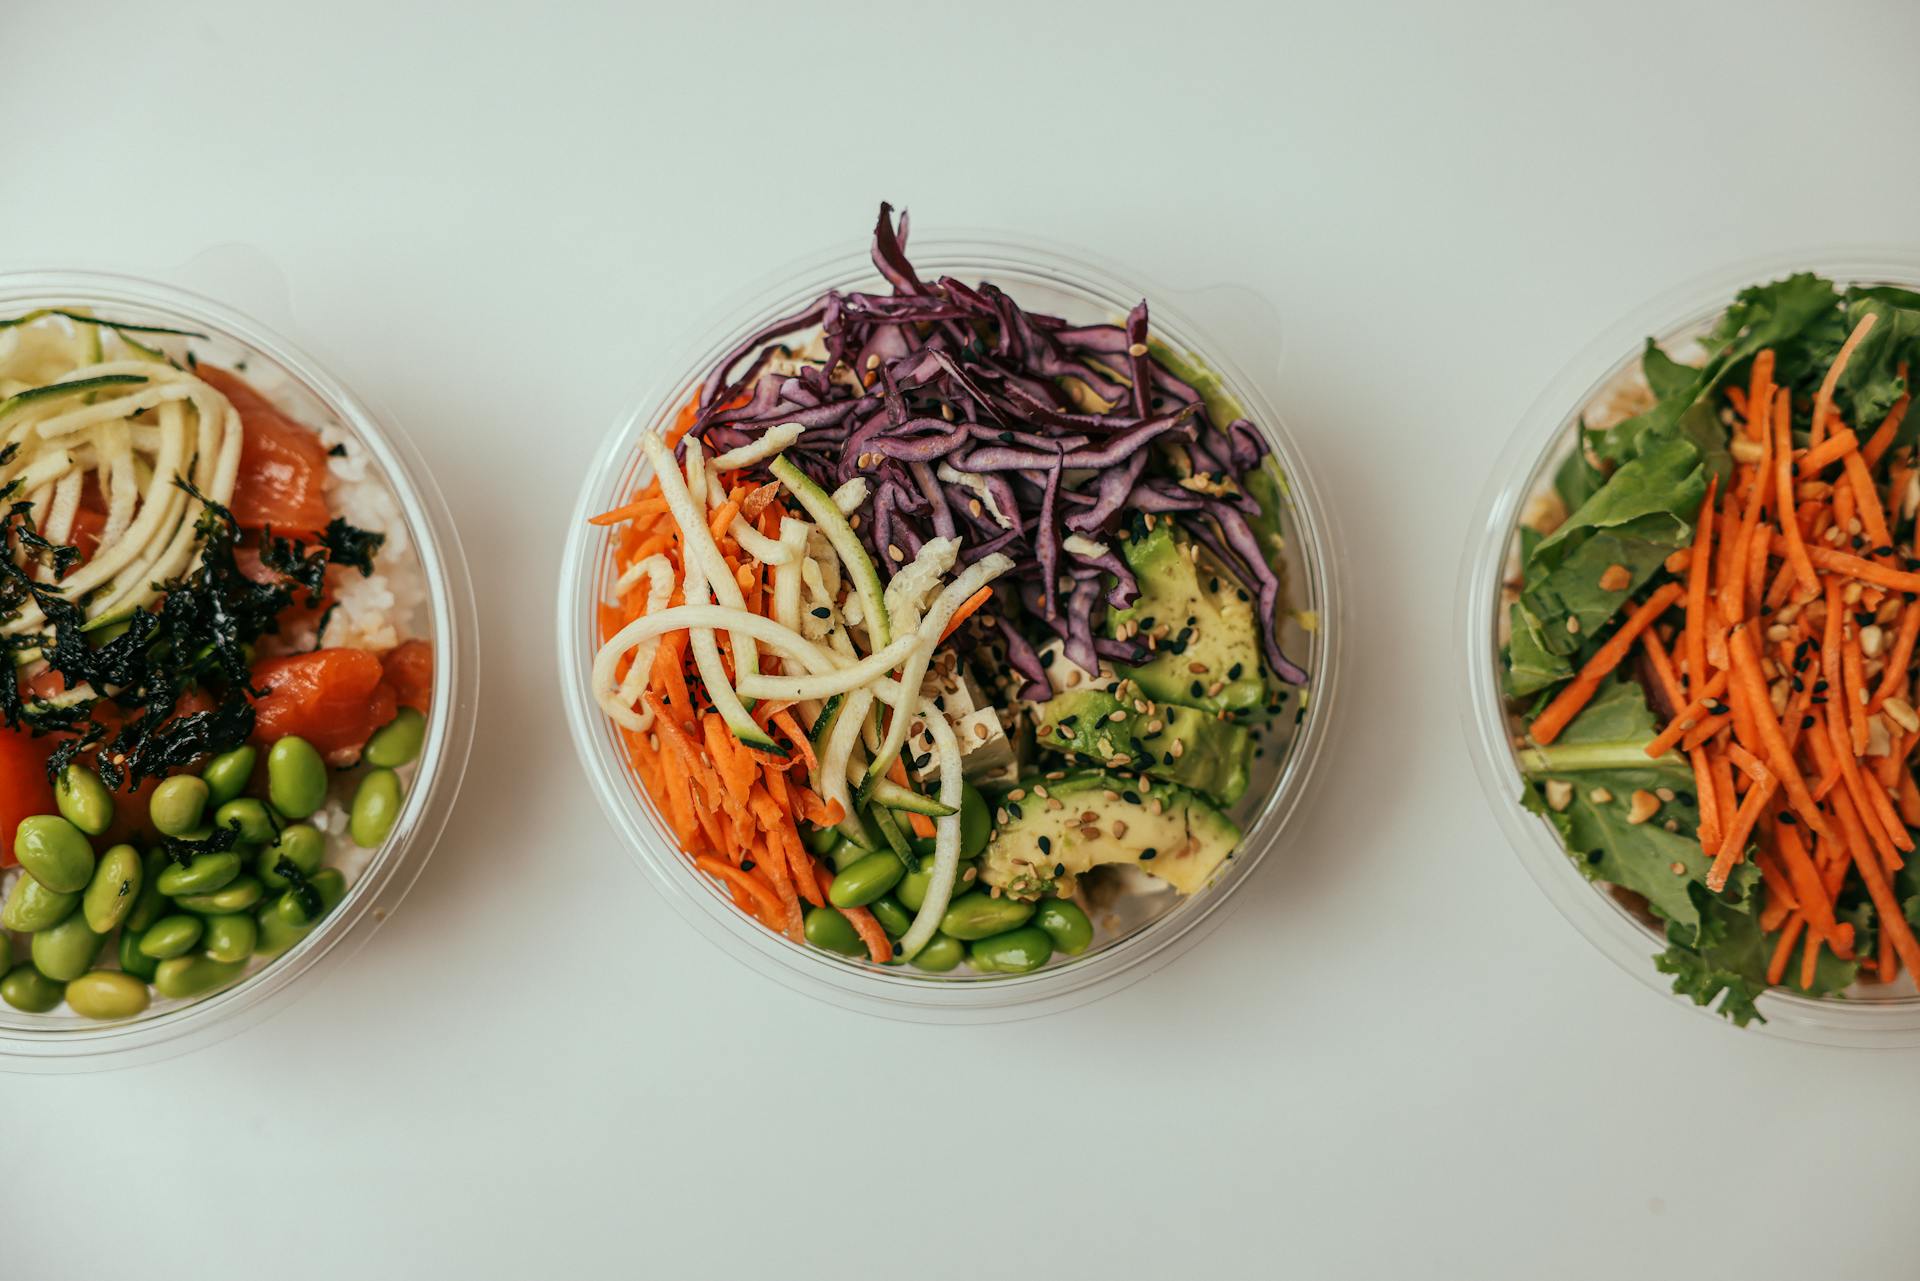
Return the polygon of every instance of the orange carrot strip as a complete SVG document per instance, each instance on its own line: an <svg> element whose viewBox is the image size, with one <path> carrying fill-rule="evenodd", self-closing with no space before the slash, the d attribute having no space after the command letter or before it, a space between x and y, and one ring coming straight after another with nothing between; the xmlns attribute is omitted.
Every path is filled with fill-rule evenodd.
<svg viewBox="0 0 1920 1281"><path fill-rule="evenodd" d="M784 733L809 771L817 769L818 762L810 739L800 728L790 710L783 709L773 715L772 720Z"/></svg>
<svg viewBox="0 0 1920 1281"><path fill-rule="evenodd" d="M893 945L872 913L866 908L838 909L854 928L857 934L868 948L870 959L877 964L884 964L893 958ZM823 892L831 879L823 869L819 869L818 874Z"/></svg>
<svg viewBox="0 0 1920 1281"><path fill-rule="evenodd" d="M1905 679L1913 657L1916 641L1920 639L1920 602L1908 601L1904 605L1892 649L1888 652L1885 671L1878 689L1874 692L1868 705L1868 711L1877 712Z"/></svg>
<svg viewBox="0 0 1920 1281"><path fill-rule="evenodd" d="M1797 913L1789 916L1776 944L1767 968L1767 981L1770 986L1778 986L1783 980L1789 958L1805 924L1804 918Z"/></svg>
<svg viewBox="0 0 1920 1281"><path fill-rule="evenodd" d="M1902 571L1829 547L1815 544L1801 547L1811 564L1835 574L1908 594L1920 594L1920 574ZM1776 551L1784 546L1784 540L1775 540Z"/></svg>
<svg viewBox="0 0 1920 1281"><path fill-rule="evenodd" d="M1857 451L1859 446L1857 435L1851 430L1844 430L1834 434L1801 455L1796 465L1799 474L1804 478L1812 478L1825 467Z"/></svg>
<svg viewBox="0 0 1920 1281"><path fill-rule="evenodd" d="M1774 715L1760 668L1750 628L1743 627L1730 634L1729 646L1736 677L1742 684L1744 700L1764 751L1763 755L1785 789L1795 813L1816 833L1826 835L1830 830L1825 818L1815 803L1794 761L1780 723Z"/></svg>
<svg viewBox="0 0 1920 1281"><path fill-rule="evenodd" d="M1685 734L1680 744L1683 750L1693 750L1732 724L1733 719L1731 713L1722 713L1703 720L1693 729Z"/></svg>
<svg viewBox="0 0 1920 1281"><path fill-rule="evenodd" d="M1530 730L1537 743L1549 745L1596 693L1603 679L1614 670L1631 649L1637 637L1680 597L1682 590L1677 583L1669 583L1659 589L1629 617L1608 641L1588 660L1574 680L1564 687L1532 723Z"/></svg>
<svg viewBox="0 0 1920 1281"><path fill-rule="evenodd" d="M1710 477L1706 494L1696 518L1695 536L1688 569L1686 615L1686 639L1687 683L1690 690L1700 690L1708 679L1705 650L1708 577L1712 552L1714 517L1718 478Z"/></svg>
<svg viewBox="0 0 1920 1281"><path fill-rule="evenodd" d="M1824 377L1815 399L1811 424L1811 440L1817 444L1824 436L1826 419L1838 381L1856 348L1873 328L1878 318L1877 313L1867 312L1846 339Z"/></svg>
<svg viewBox="0 0 1920 1281"><path fill-rule="evenodd" d="M1728 673L1718 672L1708 683L1691 704L1687 705L1645 749L1647 756L1657 759L1685 737L1689 731L1698 728L1698 720L1717 710L1717 698L1727 689Z"/></svg>
<svg viewBox="0 0 1920 1281"><path fill-rule="evenodd" d="M701 854L693 859L697 866L715 877L740 887L749 893L776 918L783 912L783 905L775 892L751 874L719 859Z"/></svg>
<svg viewBox="0 0 1920 1281"><path fill-rule="evenodd" d="M1806 916L1809 926L1820 938L1838 941L1838 925L1819 873L1796 828L1783 823L1776 828L1774 843L1779 852L1801 910Z"/></svg>
<svg viewBox="0 0 1920 1281"><path fill-rule="evenodd" d="M1864 534L1873 548L1892 545L1892 535L1871 474L1863 459L1857 453L1846 457L1846 478L1853 492Z"/></svg>
<svg viewBox="0 0 1920 1281"><path fill-rule="evenodd" d="M1793 487L1790 394L1783 388L1774 399L1774 460L1777 508L1786 557L1793 566L1803 594L1811 596L1821 589L1799 527Z"/></svg>
<svg viewBox="0 0 1920 1281"><path fill-rule="evenodd" d="M960 605L941 634L940 640L944 642L974 613L992 597L992 586L983 586Z"/></svg>
<svg viewBox="0 0 1920 1281"><path fill-rule="evenodd" d="M1758 783L1750 788L1735 813L1734 819L1722 841L1706 879L1707 888L1716 893L1723 890L1733 867L1742 859L1754 825L1772 800L1777 784L1771 778L1765 783Z"/></svg>
<svg viewBox="0 0 1920 1281"><path fill-rule="evenodd" d="M1865 460L1870 468L1876 467L1897 436L1909 406L1910 394L1903 394L1894 404L1879 428L1862 450ZM1906 375L1902 372L1903 381Z"/></svg>
<svg viewBox="0 0 1920 1281"><path fill-rule="evenodd" d="M1916 940L1905 918L1902 907L1872 851L1850 845L1849 852L1874 904L1882 933L1891 935L1891 946L1911 973L1920 974L1920 942Z"/></svg>

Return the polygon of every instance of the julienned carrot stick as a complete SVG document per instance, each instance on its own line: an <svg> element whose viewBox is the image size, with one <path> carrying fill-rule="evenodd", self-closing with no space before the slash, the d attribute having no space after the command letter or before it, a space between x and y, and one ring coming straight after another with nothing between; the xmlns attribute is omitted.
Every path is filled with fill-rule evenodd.
<svg viewBox="0 0 1920 1281"><path fill-rule="evenodd" d="M1903 394L1894 404L1880 427L1864 447L1862 451L1869 468L1876 467L1899 433L1900 427L1908 410L1910 399L1909 394ZM1906 373L1902 372L1901 376L1904 382Z"/></svg>
<svg viewBox="0 0 1920 1281"><path fill-rule="evenodd" d="M1854 351L1875 325L1878 318L1877 313L1866 312L1843 344L1823 379L1815 399L1810 429L1812 442L1818 444L1824 436L1826 417L1830 409L1838 381Z"/></svg>
<svg viewBox="0 0 1920 1281"><path fill-rule="evenodd" d="M1916 640L1920 638L1920 602L1908 601L1903 607L1893 646L1887 655L1886 668L1879 687L1873 694L1868 706L1870 711L1878 712L1886 701L1904 682L1913 656Z"/></svg>
<svg viewBox="0 0 1920 1281"><path fill-rule="evenodd" d="M1788 918L1780 933L1767 968L1767 980L1770 986L1777 986L1782 982L1794 946L1801 934L1805 924L1805 918L1796 913Z"/></svg>
<svg viewBox="0 0 1920 1281"><path fill-rule="evenodd" d="M1615 669L1631 650L1636 638L1679 598L1683 589L1676 583L1668 583L1655 591L1592 656L1577 675L1548 705L1530 726L1530 733L1541 746L1550 744L1596 693L1603 679Z"/></svg>
<svg viewBox="0 0 1920 1281"><path fill-rule="evenodd" d="M1849 852L1874 905L1881 930L1891 937L1892 947L1911 973L1920 974L1920 946L1907 923L1902 906L1893 891L1882 868L1870 851L1850 845Z"/></svg>
<svg viewBox="0 0 1920 1281"><path fill-rule="evenodd" d="M1743 697L1767 761L1785 789L1795 812L1816 834L1827 835L1830 830L1824 817L1815 803L1795 763L1779 722L1774 715L1759 664L1750 628L1743 627L1730 634L1729 645L1736 678L1742 683Z"/></svg>
<svg viewBox="0 0 1920 1281"><path fill-rule="evenodd" d="M1876 486L1864 461L1858 454L1851 454L1846 457L1845 476L1855 498L1857 512L1870 548L1891 547L1892 537Z"/></svg>
<svg viewBox="0 0 1920 1281"><path fill-rule="evenodd" d="M1696 518L1695 536L1688 570L1686 616L1686 634L1687 688L1691 691L1699 691L1708 679L1705 652L1707 600L1718 476L1710 476L1706 494Z"/></svg>
<svg viewBox="0 0 1920 1281"><path fill-rule="evenodd" d="M993 597L992 586L984 586L962 603L943 631L940 638L944 643L963 623Z"/></svg>
<svg viewBox="0 0 1920 1281"><path fill-rule="evenodd" d="M1802 478L1811 478L1828 465L1856 452L1859 446L1857 435L1850 428L1836 433L1802 454L1795 465Z"/></svg>
<svg viewBox="0 0 1920 1281"><path fill-rule="evenodd" d="M783 907L777 895L757 878L741 869L709 855L696 855L693 860L698 867L716 877L745 889L776 919L783 913Z"/></svg>
<svg viewBox="0 0 1920 1281"><path fill-rule="evenodd" d="M1773 409L1774 439L1774 460L1777 510L1787 559L1793 566L1802 591L1806 595L1818 594L1820 585L1800 532L1793 484L1790 395L1784 388L1775 397Z"/></svg>
<svg viewBox="0 0 1920 1281"><path fill-rule="evenodd" d="M1810 926L1821 938L1839 942L1838 925L1818 871L1797 831L1790 825L1781 824L1775 834L1775 843L1781 852L1784 868L1792 884L1801 909Z"/></svg>
<svg viewBox="0 0 1920 1281"><path fill-rule="evenodd" d="M1707 757L1703 750L1696 748L1688 752L1689 763L1693 771L1700 819L1697 833L1704 853L1710 857L1719 849L1722 837L1721 822L1714 785Z"/></svg>
<svg viewBox="0 0 1920 1281"><path fill-rule="evenodd" d="M1691 751L1715 736L1732 724L1733 718L1729 712L1712 716L1699 722L1695 728L1686 732L1680 744L1683 750Z"/></svg>
<svg viewBox="0 0 1920 1281"><path fill-rule="evenodd" d="M1718 671L1691 703L1678 714L1665 730L1644 749L1650 758L1657 758L1663 755L1697 726L1699 720L1719 711L1716 699L1727 690L1728 673Z"/></svg>
<svg viewBox="0 0 1920 1281"><path fill-rule="evenodd" d="M868 948L870 957L875 963L883 964L892 959L893 947L873 914L866 908L838 909L853 926L858 935ZM830 885L831 879L823 868L815 870L820 888L823 894Z"/></svg>
<svg viewBox="0 0 1920 1281"><path fill-rule="evenodd" d="M1761 814L1771 802L1777 784L1771 780L1764 784L1757 783L1750 788L1735 813L1733 821L1723 838L1706 878L1707 888L1716 893L1724 889L1732 869L1742 858L1750 835Z"/></svg>
<svg viewBox="0 0 1920 1281"><path fill-rule="evenodd" d="M1901 571L1827 546L1801 544L1812 565L1845 578L1855 579L1911 595L1920 594L1920 573ZM1785 553L1790 542L1783 537L1774 539L1775 554Z"/></svg>

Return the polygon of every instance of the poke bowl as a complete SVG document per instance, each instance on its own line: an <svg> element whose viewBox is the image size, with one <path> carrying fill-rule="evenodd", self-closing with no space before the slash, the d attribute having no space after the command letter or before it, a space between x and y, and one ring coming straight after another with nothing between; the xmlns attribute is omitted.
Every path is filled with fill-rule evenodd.
<svg viewBox="0 0 1920 1281"><path fill-rule="evenodd" d="M1563 913L1606 953L1647 983L1736 1024L1829 1044L1910 1044L1920 1037L1912 852L1920 802L1912 771L1920 719L1911 709L1920 614L1913 429L1907 418L1908 367L1920 329L1920 261L1881 252L1758 262L1690 284L1646 307L1576 360L1531 410L1489 483L1486 524L1467 551L1460 593L1469 733L1482 783L1525 866Z"/></svg>
<svg viewBox="0 0 1920 1281"><path fill-rule="evenodd" d="M558 624L564 699L585 770L624 844L679 912L733 955L779 981L850 1008L923 1022L1026 1017L1086 1001L1140 977L1201 935L1268 852L1309 787L1338 669L1338 602L1325 513L1293 444L1255 386L1160 300L1072 253L978 234L919 240L884 205L867 251L819 256L749 294L665 370L661 385L613 429L583 487L562 566Z"/></svg>
<svg viewBox="0 0 1920 1281"><path fill-rule="evenodd" d="M12 673L0 686L0 1067L109 1067L190 1048L265 1015L300 977L397 907L443 825L466 763L476 662L464 563L421 464L338 380L254 320L162 283L75 272L0 277L0 641Z"/></svg>

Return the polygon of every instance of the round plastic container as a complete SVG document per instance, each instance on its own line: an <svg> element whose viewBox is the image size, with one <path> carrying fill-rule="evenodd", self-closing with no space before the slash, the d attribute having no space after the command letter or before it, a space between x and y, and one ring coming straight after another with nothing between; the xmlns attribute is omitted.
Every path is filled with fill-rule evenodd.
<svg viewBox="0 0 1920 1281"><path fill-rule="evenodd" d="M43 271L0 276L0 317L44 307L87 307L103 317L191 330L208 336L191 342L196 356L227 367L243 362L248 379L291 415L308 424L333 423L358 444L397 499L425 581L435 664L429 731L402 813L385 845L374 853L339 905L298 945L216 994L191 1002L156 1000L146 1014L109 1024L82 1019L65 1010L32 1016L0 1003L0 1068L29 1071L90 1070L150 1061L200 1047L258 1021L288 1004L294 984L329 959L345 955L400 904L445 825L465 770L471 741L478 673L477 625L467 568L443 501L418 453L336 378L279 335L229 307L165 283L105 274Z"/></svg>
<svg viewBox="0 0 1920 1281"><path fill-rule="evenodd" d="M560 580L558 626L563 696L584 770L628 850L680 914L729 954L788 986L847 1008L915 1022L986 1022L1030 1017L1085 1003L1152 972L1217 924L1235 893L1274 846L1308 789L1332 711L1340 637L1339 603L1329 518L1300 453L1259 388L1223 358L1222 350L1164 302L1165 293L1148 290L1155 335L1206 360L1262 429L1289 481L1289 604L1318 614L1317 630L1291 629L1287 652L1314 674L1305 714L1282 760L1271 749L1234 815L1245 833L1241 848L1212 886L1155 917L1134 922L1083 955L1019 976L928 975L904 966L882 967L796 944L743 915L712 881L692 867L626 763L615 730L591 698L589 674L598 639L595 608L611 578L608 534L587 524L588 516L616 505L648 476L637 447L643 432L668 425L692 388L741 336L794 311L830 288L887 291L863 248L806 259L737 300L716 324L663 369L660 380L632 413L615 424L585 481L572 521ZM1142 295L1144 286L1066 250L984 233L913 235L908 254L922 274L993 280L1030 308L1089 322L1120 318Z"/></svg>
<svg viewBox="0 0 1920 1281"><path fill-rule="evenodd" d="M1471 533L1461 573L1456 629L1468 678L1462 712L1471 752L1487 798L1526 870L1560 911L1597 947L1649 987L1690 1008L1711 1011L1671 992L1670 977L1656 970L1652 959L1667 947L1658 930L1577 869L1550 824L1520 806L1523 782L1514 750L1519 727L1509 715L1501 690L1500 648L1505 611L1502 586L1517 566L1517 533L1528 500L1550 489L1554 470L1571 452L1580 415L1637 368L1644 341L1650 335L1669 348L1708 332L1741 288L1809 270L1841 284L1864 283L1920 288L1920 257L1889 251L1861 250L1848 253L1804 254L1753 260L1697 279L1649 302L1599 338L1563 370L1532 405L1494 466L1478 508L1484 515ZM1766 1022L1749 1025L1792 1039L1837 1045L1896 1046L1920 1044L1920 1000L1905 977L1884 990L1861 984L1845 999L1818 999L1778 990L1765 993L1757 1004Z"/></svg>

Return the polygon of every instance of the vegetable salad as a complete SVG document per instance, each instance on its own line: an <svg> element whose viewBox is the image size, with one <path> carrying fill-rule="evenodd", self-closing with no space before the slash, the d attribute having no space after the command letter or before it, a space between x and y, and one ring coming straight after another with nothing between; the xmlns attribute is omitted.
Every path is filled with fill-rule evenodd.
<svg viewBox="0 0 1920 1281"><path fill-rule="evenodd" d="M11 664L0 698L0 997L17 1010L117 1020L217 991L295 945L346 895L361 850L380 848L400 816L408 771L424 743L434 654L425 639L396 637L383 648L323 643L333 632L388 635L360 599L351 628L335 625L336 614L388 561L386 533L355 526L335 509L352 496L344 468L351 449L285 414L240 372L199 363L191 334L65 308L0 321L0 648Z"/></svg>
<svg viewBox="0 0 1920 1281"><path fill-rule="evenodd" d="M1283 637L1314 620L1288 611L1282 569L1284 481L1258 433L1201 363L1155 339L1144 302L1113 323L1081 324L1027 310L994 283L922 278L906 254L908 220L882 205L871 256L890 293L835 290L744 339L705 375L668 430L641 439L651 477L619 507L593 520L609 531L611 565L591 686L602 709L620 730L636 775L691 862L769 929L822 950L934 972L1022 973L1083 952L1119 928L1118 899L1200 892L1238 848L1234 819L1266 736L1281 751L1305 704L1307 673L1286 655Z"/></svg>
<svg viewBox="0 0 1920 1281"><path fill-rule="evenodd" d="M1911 764L1920 736L1914 686L1915 643L1920 637L1920 549L1914 545L1919 496L1907 375L1920 343L1920 295L1892 287L1846 287L1804 273L1743 291L1704 337L1670 351L1649 339L1635 377L1605 396L1518 532L1503 658L1526 806L1553 825L1578 868L1664 932L1667 948L1655 961L1679 992L1743 1024L1762 1016L1757 1000L1770 989L1833 998L1920 973L1920 885L1910 864L1920 807Z"/></svg>

